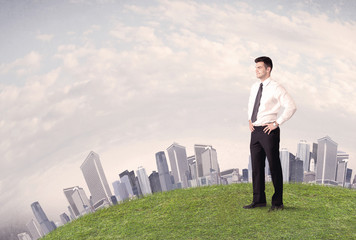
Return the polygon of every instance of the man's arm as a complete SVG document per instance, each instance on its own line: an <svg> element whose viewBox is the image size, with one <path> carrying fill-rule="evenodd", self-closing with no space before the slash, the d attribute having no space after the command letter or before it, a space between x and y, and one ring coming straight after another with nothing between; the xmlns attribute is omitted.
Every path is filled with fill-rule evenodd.
<svg viewBox="0 0 356 240"><path fill-rule="evenodd" d="M279 101L282 107L284 107L284 110L280 116L276 121L276 123L278 123L280 125L287 121L288 120L293 116L297 109L294 101L292 98L285 89L284 87L280 86L278 86L277 93L277 98Z"/></svg>

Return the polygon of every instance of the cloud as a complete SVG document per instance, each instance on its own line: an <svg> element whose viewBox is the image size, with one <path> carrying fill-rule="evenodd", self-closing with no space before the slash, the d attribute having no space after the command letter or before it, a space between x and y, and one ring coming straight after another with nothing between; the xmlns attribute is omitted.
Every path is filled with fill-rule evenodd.
<svg viewBox="0 0 356 240"><path fill-rule="evenodd" d="M0 74L6 74L10 72L14 72L18 75L21 76L26 75L32 73L40 68L41 65L42 55L35 51L32 51L22 58L17 59L11 63L5 64L1 64L0 67Z"/></svg>
<svg viewBox="0 0 356 240"><path fill-rule="evenodd" d="M36 36L36 39L40 40L44 42L49 42L53 39L54 35L48 34L40 34Z"/></svg>

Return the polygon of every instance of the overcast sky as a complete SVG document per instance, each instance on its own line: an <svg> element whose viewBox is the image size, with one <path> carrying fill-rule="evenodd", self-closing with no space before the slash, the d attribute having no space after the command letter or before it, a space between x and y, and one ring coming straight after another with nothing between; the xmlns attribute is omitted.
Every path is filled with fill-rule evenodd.
<svg viewBox="0 0 356 240"><path fill-rule="evenodd" d="M187 147L187 156L194 155L193 144L210 144L216 149L221 170L232 168L247 169L250 135L247 122L247 105L250 87L256 80L254 58L263 55L270 56L275 64L271 76L283 85L295 100L298 109L294 117L281 126L281 147L295 154L299 140L305 140L310 144L327 135L338 143L338 149L350 154L349 167L356 171L356 93L356 42L356 1L350 1L183 1L78 1L10 1L0 0L0 151L1 155L0 180L0 223L17 219L27 222L33 217L30 206L31 202L38 201L51 220L59 221L59 214L67 210L68 203L62 189L79 185L90 195L79 167L91 150L99 153L109 184L118 179L118 174L127 169L136 171L142 165L149 175L156 168L155 153L164 150L174 142Z"/></svg>

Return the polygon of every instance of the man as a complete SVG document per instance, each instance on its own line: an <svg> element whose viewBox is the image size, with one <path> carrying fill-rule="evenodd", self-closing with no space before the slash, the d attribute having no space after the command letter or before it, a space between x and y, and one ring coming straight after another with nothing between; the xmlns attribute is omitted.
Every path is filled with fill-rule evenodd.
<svg viewBox="0 0 356 240"><path fill-rule="evenodd" d="M249 209L266 206L265 185L265 159L267 157L272 177L273 186L275 191L272 197L272 206L270 210L284 209L283 200L283 183L282 170L279 155L280 129L279 126L292 117L296 110L295 104L293 100L284 88L278 83L270 78L271 73L273 66L272 60L268 57L263 56L255 59L256 67L256 76L260 81L254 84L251 89L248 106L249 128L251 132L251 139L250 146L252 169L253 191L253 200L251 204L243 207ZM284 110L279 117L277 115L283 106Z"/></svg>

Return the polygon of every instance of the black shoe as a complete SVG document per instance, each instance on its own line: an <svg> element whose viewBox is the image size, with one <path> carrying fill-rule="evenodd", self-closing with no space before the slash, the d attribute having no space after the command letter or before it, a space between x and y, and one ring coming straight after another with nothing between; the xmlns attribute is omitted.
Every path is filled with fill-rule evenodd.
<svg viewBox="0 0 356 240"><path fill-rule="evenodd" d="M283 210L284 209L284 205L282 204L283 205L275 206L277 205L272 205L270 209L268 210L270 211L279 210Z"/></svg>
<svg viewBox="0 0 356 240"><path fill-rule="evenodd" d="M244 209L250 209L258 207L265 207L266 205L266 203L255 203L253 202L249 205L243 206Z"/></svg>

